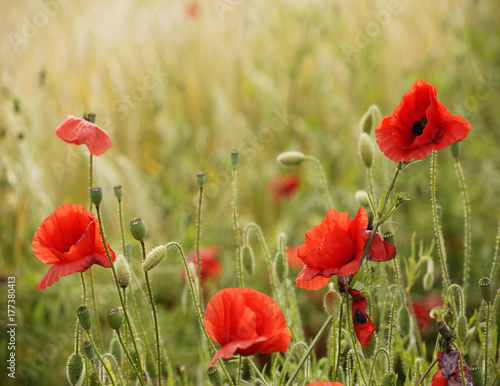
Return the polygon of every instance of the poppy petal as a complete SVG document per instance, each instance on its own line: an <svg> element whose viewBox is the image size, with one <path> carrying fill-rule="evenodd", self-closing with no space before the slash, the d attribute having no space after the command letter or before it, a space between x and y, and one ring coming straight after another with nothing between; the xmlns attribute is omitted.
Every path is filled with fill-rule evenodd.
<svg viewBox="0 0 500 386"><path fill-rule="evenodd" d="M366 255L366 260L370 261L374 261L381 262L393 259L397 255L396 247L391 243L382 239L381 235L378 233L376 233L370 245L369 250ZM367 242L371 235L371 231L366 231L365 236L365 242Z"/></svg>
<svg viewBox="0 0 500 386"><path fill-rule="evenodd" d="M318 290L325 287L328 283L332 275L327 276L323 276L323 271L316 268L310 267L306 265L299 274L296 279L296 285L301 288L308 290Z"/></svg>
<svg viewBox="0 0 500 386"><path fill-rule="evenodd" d="M349 292L353 298L361 297L353 300L352 309L353 321L353 325L356 337L362 346L366 346L370 341L372 333L376 330L376 327L366 313L366 309L368 304L368 301L363 295L360 291L353 289L349 289Z"/></svg>

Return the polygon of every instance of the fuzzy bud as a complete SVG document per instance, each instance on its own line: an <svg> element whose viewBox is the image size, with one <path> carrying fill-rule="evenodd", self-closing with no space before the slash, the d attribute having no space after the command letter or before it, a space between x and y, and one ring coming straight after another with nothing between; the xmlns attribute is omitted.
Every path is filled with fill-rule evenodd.
<svg viewBox="0 0 500 386"><path fill-rule="evenodd" d="M490 278L486 277L484 277L479 280L479 285L481 293L482 296L485 301L490 302L492 298L492 293L491 282Z"/></svg>
<svg viewBox="0 0 500 386"><path fill-rule="evenodd" d="M276 160L281 166L288 167L297 166L301 164L306 158L304 154L302 152L294 151L288 151L282 153L278 155Z"/></svg>
<svg viewBox="0 0 500 386"><path fill-rule="evenodd" d="M133 237L138 241L142 241L145 239L147 232L145 224L142 218L138 217L136 217L130 221L130 230Z"/></svg>
<svg viewBox="0 0 500 386"><path fill-rule="evenodd" d="M411 324L410 320L410 314L407 307L405 305L401 306L398 312L398 320L400 328L401 336L405 336L409 333Z"/></svg>
<svg viewBox="0 0 500 386"><path fill-rule="evenodd" d="M475 386L483 386L483 373L482 368L478 365L477 364L470 367L470 369L472 374L473 382Z"/></svg>
<svg viewBox="0 0 500 386"><path fill-rule="evenodd" d="M330 316L335 317L338 313L340 310L341 305L342 301L342 297L338 291L334 290L330 290L325 296L323 300L324 309Z"/></svg>
<svg viewBox="0 0 500 386"><path fill-rule="evenodd" d="M424 291L429 291L432 287L434 283L434 276L432 272L427 272L424 274L423 281L423 287Z"/></svg>
<svg viewBox="0 0 500 386"><path fill-rule="evenodd" d="M380 386L395 386L396 384L396 376L393 370L389 371L390 372L385 373L380 382Z"/></svg>
<svg viewBox="0 0 500 386"><path fill-rule="evenodd" d="M365 133L361 133L358 143L358 148L360 156L362 160L366 167L370 168L372 166L374 159L374 146L372 141L369 135Z"/></svg>
<svg viewBox="0 0 500 386"><path fill-rule="evenodd" d="M117 280L119 285L123 289L127 288L130 282L131 278L131 273L129 265L123 255L119 255L115 262L115 268L117 276Z"/></svg>
<svg viewBox="0 0 500 386"><path fill-rule="evenodd" d="M211 366L207 371L207 372L209 379L213 386L222 386L223 384L222 376L220 372L216 366Z"/></svg>
<svg viewBox="0 0 500 386"><path fill-rule="evenodd" d="M88 359L91 360L94 358L94 354L95 354L93 345L92 344L90 341L85 341L82 345L83 350Z"/></svg>
<svg viewBox="0 0 500 386"><path fill-rule="evenodd" d="M101 202L103 197L102 188L100 187L93 187L89 189L89 193L90 197L91 200L94 205L99 206Z"/></svg>
<svg viewBox="0 0 500 386"><path fill-rule="evenodd" d="M116 358L117 362L120 365L122 363L123 357L123 350L121 345L119 341L116 337L113 337L110 343L110 347L109 350L112 355Z"/></svg>
<svg viewBox="0 0 500 386"><path fill-rule="evenodd" d="M239 161L239 154L237 150L236 149L233 149L232 153L231 151L231 163L234 169L238 163Z"/></svg>
<svg viewBox="0 0 500 386"><path fill-rule="evenodd" d="M359 125L361 132L365 133L369 135L370 135L373 128L373 117L372 113L370 109L369 108L361 118L359 122Z"/></svg>
<svg viewBox="0 0 500 386"><path fill-rule="evenodd" d="M286 258L284 253L280 251L276 253L275 260L275 270L279 283L283 283L286 278Z"/></svg>
<svg viewBox="0 0 500 386"><path fill-rule="evenodd" d="M458 338L461 342L465 342L465 340L467 336L468 328L468 324L466 316L462 314L458 317L457 322L456 329Z"/></svg>
<svg viewBox="0 0 500 386"><path fill-rule="evenodd" d="M372 333L370 340L366 346L361 346L362 351L365 358L368 359L373 355L377 347L377 338L376 334Z"/></svg>
<svg viewBox="0 0 500 386"><path fill-rule="evenodd" d="M80 353L73 353L70 357L67 363L66 370L69 383L74 386L79 382L81 375L83 371L83 359Z"/></svg>
<svg viewBox="0 0 500 386"><path fill-rule="evenodd" d="M121 185L118 185L114 187L114 193L115 197L120 201L123 193L123 189Z"/></svg>
<svg viewBox="0 0 500 386"><path fill-rule="evenodd" d="M91 324L91 317L87 306L82 306L77 309L77 315L81 326L86 330L90 330Z"/></svg>
<svg viewBox="0 0 500 386"><path fill-rule="evenodd" d="M200 172L200 173L197 174L197 182L201 189L205 183L206 181L206 178L205 173Z"/></svg>
<svg viewBox="0 0 500 386"><path fill-rule="evenodd" d="M123 316L121 310L117 308L113 309L112 309L107 312L107 320L110 327L115 330L119 330L123 323Z"/></svg>
<svg viewBox="0 0 500 386"><path fill-rule="evenodd" d="M248 275L251 276L253 275L255 266L255 259L253 250L248 244L244 244L246 245L243 245L241 253L242 253L242 260L243 266Z"/></svg>
<svg viewBox="0 0 500 386"><path fill-rule="evenodd" d="M365 208L367 208L369 207L369 203L368 194L365 190L359 190L355 192L355 199L357 203Z"/></svg>
<svg viewBox="0 0 500 386"><path fill-rule="evenodd" d="M450 340L451 338L451 332L449 327L444 320L441 320L437 322L437 327L438 331L443 338L447 340Z"/></svg>
<svg viewBox="0 0 500 386"><path fill-rule="evenodd" d="M167 251L167 247L163 245L156 247L148 253L145 259L142 264L142 268L144 272L147 272L159 264L160 264L163 259L166 255Z"/></svg>
<svg viewBox="0 0 500 386"><path fill-rule="evenodd" d="M461 142L459 141L460 142L456 142L450 145L450 149L453 157L454 157L457 161L460 156L461 150Z"/></svg>

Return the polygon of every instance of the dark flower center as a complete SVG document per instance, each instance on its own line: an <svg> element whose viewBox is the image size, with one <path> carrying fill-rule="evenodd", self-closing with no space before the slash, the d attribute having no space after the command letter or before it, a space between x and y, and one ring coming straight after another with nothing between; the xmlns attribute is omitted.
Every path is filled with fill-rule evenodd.
<svg viewBox="0 0 500 386"><path fill-rule="evenodd" d="M412 128L412 134L415 136L419 136L422 134L425 127L427 123L427 120L425 114L424 114L421 119L420 121L415 121Z"/></svg>
<svg viewBox="0 0 500 386"><path fill-rule="evenodd" d="M367 323L368 320L361 310L358 309L354 312L353 317L353 323L358 325Z"/></svg>
<svg viewBox="0 0 500 386"><path fill-rule="evenodd" d="M64 252L68 252L70 248L66 248L65 247Z"/></svg>

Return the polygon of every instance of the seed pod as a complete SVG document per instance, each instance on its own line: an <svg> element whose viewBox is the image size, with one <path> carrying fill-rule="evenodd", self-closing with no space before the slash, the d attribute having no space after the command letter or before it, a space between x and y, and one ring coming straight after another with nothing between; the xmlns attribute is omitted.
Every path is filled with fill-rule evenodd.
<svg viewBox="0 0 500 386"><path fill-rule="evenodd" d="M82 306L77 309L77 315L81 326L86 330L90 330L91 324L91 319L89 311L87 306Z"/></svg>
<svg viewBox="0 0 500 386"><path fill-rule="evenodd" d="M483 386L483 373L482 369L478 364L471 366L470 370L471 370L473 381L475 386Z"/></svg>
<svg viewBox="0 0 500 386"><path fill-rule="evenodd" d="M220 372L216 366L211 366L207 371L208 376L213 386L221 386L223 385L222 376Z"/></svg>
<svg viewBox="0 0 500 386"><path fill-rule="evenodd" d="M71 385L74 386L79 382L81 375L83 371L83 359L80 353L73 353L70 357L67 363L66 367L68 380Z"/></svg>
<svg viewBox="0 0 500 386"><path fill-rule="evenodd" d="M200 172L200 173L197 174L197 182L200 187L203 187L206 181L206 178L205 173Z"/></svg>
<svg viewBox="0 0 500 386"><path fill-rule="evenodd" d="M93 345L92 344L90 341L85 341L82 345L83 350L88 359L92 360L93 359L95 354Z"/></svg>
<svg viewBox="0 0 500 386"><path fill-rule="evenodd" d="M358 148L360 156L362 160L366 167L370 168L372 166L374 159L374 146L371 139L369 135L365 133L361 133L358 142Z"/></svg>
<svg viewBox="0 0 500 386"><path fill-rule="evenodd" d="M286 167L297 166L301 164L306 158L304 154L302 152L294 151L288 151L282 153L278 155L277 160L278 163L282 166Z"/></svg>
<svg viewBox="0 0 500 386"><path fill-rule="evenodd" d="M232 149L234 150L231 153L231 161L233 168L234 166L235 168L239 161L239 154L237 150L236 149Z"/></svg>
<svg viewBox="0 0 500 386"><path fill-rule="evenodd" d="M142 264L142 268L144 272L147 272L159 264L160 264L163 259L166 255L167 251L167 247L163 245L155 248L148 253L143 263Z"/></svg>
<svg viewBox="0 0 500 386"><path fill-rule="evenodd" d="M461 342L465 342L465 340L467 336L468 328L468 324L466 316L462 314L458 317L457 322L456 329L458 337Z"/></svg>
<svg viewBox="0 0 500 386"><path fill-rule="evenodd" d="M133 237L138 241L143 241L146 236L147 232L145 224L142 218L138 217L136 217L130 221L130 230Z"/></svg>
<svg viewBox="0 0 500 386"><path fill-rule="evenodd" d="M491 282L490 278L486 277L484 277L479 280L479 285L481 293L482 296L485 301L490 302L492 298L492 293Z"/></svg>
<svg viewBox="0 0 500 386"><path fill-rule="evenodd" d="M89 189L89 193L90 197L91 200L94 205L99 206L101 202L103 197L102 188L100 187L93 187Z"/></svg>
<svg viewBox="0 0 500 386"><path fill-rule="evenodd" d="M110 327L115 330L120 330L118 329L122 326L123 320L123 316L121 310L117 308L113 309L112 309L107 312L107 320Z"/></svg>
<svg viewBox="0 0 500 386"><path fill-rule="evenodd" d="M342 298L339 292L335 290L330 290L325 296L323 302L323 303L325 310L330 316L335 317L338 313L340 310L342 299Z"/></svg>
<svg viewBox="0 0 500 386"><path fill-rule="evenodd" d="M254 272L255 263L255 259L253 250L248 244L244 244L246 245L243 245L241 253L242 253L242 260L243 266L245 270L249 276L252 276Z"/></svg>
<svg viewBox="0 0 500 386"><path fill-rule="evenodd" d="M115 197L120 201L123 193L123 189L121 185L118 185L114 187L114 193Z"/></svg>

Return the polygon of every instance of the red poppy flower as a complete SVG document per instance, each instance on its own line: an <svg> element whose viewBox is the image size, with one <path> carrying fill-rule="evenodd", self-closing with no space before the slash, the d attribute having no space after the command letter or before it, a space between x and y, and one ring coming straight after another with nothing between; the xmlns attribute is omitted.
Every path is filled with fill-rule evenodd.
<svg viewBox="0 0 500 386"><path fill-rule="evenodd" d="M84 119L78 118L71 115L68 115L55 131L56 135L65 142L76 145L86 144L90 153L94 155L99 156L103 154L113 146L113 143L107 132L96 125Z"/></svg>
<svg viewBox="0 0 500 386"><path fill-rule="evenodd" d="M333 382L323 381L319 381L321 382L316 382L306 385L307 386L343 386L343 384L337 381Z"/></svg>
<svg viewBox="0 0 500 386"><path fill-rule="evenodd" d="M279 306L269 296L250 288L227 288L219 291L209 300L205 314L205 326L210 338L222 346L213 357L209 365L213 365L219 358L230 359L235 353L246 356L258 353L286 352L291 339L284 315Z"/></svg>
<svg viewBox="0 0 500 386"><path fill-rule="evenodd" d="M86 211L82 205L64 204L54 210L52 214L44 220L35 233L32 244L34 254L44 263L52 265L41 281L36 285L40 289L44 289L60 279L58 278L77 272L84 272L95 263L109 269L110 264L102 242L98 223L92 212ZM114 262L115 255L108 244L108 250Z"/></svg>
<svg viewBox="0 0 500 386"><path fill-rule="evenodd" d="M349 294L354 298L358 298L353 300L352 309L352 315L353 325L356 336L358 340L362 346L366 346L370 341L373 332L375 331L376 327L366 313L366 309L368 305L368 301L363 295L360 291L353 289L349 289Z"/></svg>
<svg viewBox="0 0 500 386"><path fill-rule="evenodd" d="M378 123L375 132L377 142L382 152L389 158L397 162L402 161L410 161L414 159L424 159L427 154L434 150L440 150L456 142L461 141L466 137L470 130L470 123L465 119L457 115L453 115L438 101L436 96L437 92L435 87L420 78L403 97L402 101L396 108L393 115L386 115L382 121Z"/></svg>
<svg viewBox="0 0 500 386"><path fill-rule="evenodd" d="M296 280L296 285L302 288L310 290L318 290L327 285L330 277L336 274L340 276L348 276L357 273L365 244L371 234L367 231L368 221L366 210L361 207L351 222L348 213L339 213L334 209L330 209L320 225L314 227L306 232L304 244L299 247L298 256L305 265ZM394 245L382 239L377 233L365 258L375 261L383 261L393 258L396 253Z"/></svg>
<svg viewBox="0 0 500 386"><path fill-rule="evenodd" d="M200 250L201 276L202 280L212 278L218 278L221 272L221 267L218 261L219 250L220 250L218 246L210 246L201 248ZM197 268L197 258L196 251L192 251L187 255L187 260L194 265L194 272L198 273ZM184 278L186 275L184 270Z"/></svg>
<svg viewBox="0 0 500 386"><path fill-rule="evenodd" d="M431 386L435 386L462 385L461 371L460 366L460 352L455 350L448 351L439 351L437 355L438 363L438 370L434 375L431 382ZM472 375L471 371L467 364L463 361L465 380L466 386L474 386Z"/></svg>
<svg viewBox="0 0 500 386"><path fill-rule="evenodd" d="M279 204L283 199L289 199L297 190L300 184L300 182L297 175L289 175L277 177L272 180L270 184L270 189L273 195L273 200L275 204Z"/></svg>

